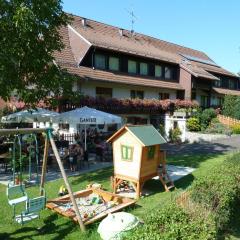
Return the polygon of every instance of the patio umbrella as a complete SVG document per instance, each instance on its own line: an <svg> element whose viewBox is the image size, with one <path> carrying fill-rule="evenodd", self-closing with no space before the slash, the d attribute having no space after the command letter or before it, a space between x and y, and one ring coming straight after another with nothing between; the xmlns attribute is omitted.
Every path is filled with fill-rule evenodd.
<svg viewBox="0 0 240 240"><path fill-rule="evenodd" d="M74 123L83 124L85 128L85 151L86 149L86 125L93 124L108 124L121 123L122 121L121 117L111 114L104 112L91 108L85 106L85 107L75 109L75 110L70 111L62 113L56 118L55 117L54 121L69 123L73 122Z"/></svg>
<svg viewBox="0 0 240 240"><path fill-rule="evenodd" d="M49 122L53 120L53 118L57 117L59 114L59 113L52 111L47 110L42 108L37 108L35 109L24 110L19 112L18 112L5 116L2 117L1 122L4 123L24 123L43 122Z"/></svg>

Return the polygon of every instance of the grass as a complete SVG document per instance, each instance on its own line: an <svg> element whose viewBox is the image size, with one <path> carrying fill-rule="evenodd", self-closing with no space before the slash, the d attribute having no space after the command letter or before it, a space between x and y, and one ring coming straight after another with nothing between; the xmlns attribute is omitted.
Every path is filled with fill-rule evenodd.
<svg viewBox="0 0 240 240"><path fill-rule="evenodd" d="M99 239L99 236L96 230L97 230L98 223L88 226L85 234L81 233L78 226L66 218L60 216L48 210L42 211L40 219L30 222L22 227L13 221L11 216L12 210L7 203L5 191L6 191L6 186L0 185L0 206L1 211L0 220L0 239L51 239L55 240L64 239L83 239L94 240ZM194 154L169 157L168 162L170 164L193 167L197 169L193 173L177 181L176 184L177 189L172 192L164 192L163 188L161 185L160 181L154 180L148 181L145 186L152 193L150 196L142 198L138 201L136 206L125 210L143 219L149 212L162 207L164 203L175 197L179 192L190 186L194 179L202 175L207 174L210 168L219 163L225 159L225 155L207 154L209 155L196 155ZM111 190L110 185L110 177L114 169L110 168L105 169L75 177L69 178L71 184L74 191L80 190L85 188L87 184L94 182L101 183L106 190ZM45 187L47 198L56 198L59 187L63 184L63 180L60 179L55 181L47 183ZM39 191L37 187L32 187L27 189L29 196L37 196ZM227 239L239 239L237 238L230 238Z"/></svg>

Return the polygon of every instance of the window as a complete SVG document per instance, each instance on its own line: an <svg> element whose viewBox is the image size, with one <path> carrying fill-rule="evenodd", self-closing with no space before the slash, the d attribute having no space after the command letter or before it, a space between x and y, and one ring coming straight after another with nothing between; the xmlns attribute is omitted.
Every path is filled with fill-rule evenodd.
<svg viewBox="0 0 240 240"><path fill-rule="evenodd" d="M170 98L170 94L168 93L159 93L159 100L171 99Z"/></svg>
<svg viewBox="0 0 240 240"><path fill-rule="evenodd" d="M140 75L148 75L148 64L146 63L140 63Z"/></svg>
<svg viewBox="0 0 240 240"><path fill-rule="evenodd" d="M216 87L220 87L221 85L221 81L219 80L215 80L214 83L215 88Z"/></svg>
<svg viewBox="0 0 240 240"><path fill-rule="evenodd" d="M194 91L192 91L191 96L191 100L196 100L196 92Z"/></svg>
<svg viewBox="0 0 240 240"><path fill-rule="evenodd" d="M173 76L172 72L172 68L168 67L165 67L165 79L172 79L172 74Z"/></svg>
<svg viewBox="0 0 240 240"><path fill-rule="evenodd" d="M59 130L69 130L69 124L65 123L59 123Z"/></svg>
<svg viewBox="0 0 240 240"><path fill-rule="evenodd" d="M101 54L96 54L95 57L95 67L98 69L106 69L106 56L105 56Z"/></svg>
<svg viewBox="0 0 240 240"><path fill-rule="evenodd" d="M162 76L162 66L158 65L155 65L155 77L157 77L161 78Z"/></svg>
<svg viewBox="0 0 240 240"><path fill-rule="evenodd" d="M128 73L131 73L136 74L137 72L137 66L136 61L128 60Z"/></svg>
<svg viewBox="0 0 240 240"><path fill-rule="evenodd" d="M225 99L221 97L217 97L217 105L220 106L223 104L224 100Z"/></svg>
<svg viewBox="0 0 240 240"><path fill-rule="evenodd" d="M96 97L101 97L106 99L111 98L112 98L112 88L106 88L100 87L96 87Z"/></svg>
<svg viewBox="0 0 240 240"><path fill-rule="evenodd" d="M134 148L130 146L122 145L121 146L121 157L123 161L133 161L133 152Z"/></svg>
<svg viewBox="0 0 240 240"><path fill-rule="evenodd" d="M119 58L115 57L109 57L109 70L115 71L119 71Z"/></svg>
<svg viewBox="0 0 240 240"><path fill-rule="evenodd" d="M207 107L208 105L208 97L206 96L201 96L201 102L200 100L201 107Z"/></svg>
<svg viewBox="0 0 240 240"><path fill-rule="evenodd" d="M235 80L231 79L229 79L229 88L232 89L236 89L237 88L236 84L237 85Z"/></svg>
<svg viewBox="0 0 240 240"><path fill-rule="evenodd" d="M131 99L140 98L138 99L143 99L144 97L144 92L142 91L131 90L130 95L131 95Z"/></svg>
<svg viewBox="0 0 240 240"><path fill-rule="evenodd" d="M148 149L148 159L153 159L155 154L155 146L149 146Z"/></svg>

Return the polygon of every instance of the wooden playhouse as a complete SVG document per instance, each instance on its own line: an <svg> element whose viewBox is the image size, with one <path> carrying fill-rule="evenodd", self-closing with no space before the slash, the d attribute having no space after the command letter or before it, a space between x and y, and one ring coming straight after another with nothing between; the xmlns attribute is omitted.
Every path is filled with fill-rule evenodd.
<svg viewBox="0 0 240 240"><path fill-rule="evenodd" d="M165 152L160 151L160 145L166 142L164 138L160 134L152 125L125 125L106 141L111 142L113 147L113 160L114 166L113 189L115 194L118 187L123 181L131 182L135 189L137 198L139 198L141 193L141 189L146 181L158 175L160 180L164 186L166 191L175 186L169 177L166 170Z"/></svg>

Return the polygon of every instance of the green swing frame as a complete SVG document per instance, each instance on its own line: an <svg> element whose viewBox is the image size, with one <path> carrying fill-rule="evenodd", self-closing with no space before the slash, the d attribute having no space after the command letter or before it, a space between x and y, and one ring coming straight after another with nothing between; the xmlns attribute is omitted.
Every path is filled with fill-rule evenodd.
<svg viewBox="0 0 240 240"><path fill-rule="evenodd" d="M24 217L29 216L32 214L39 214L42 209L45 208L46 198L44 187L46 172L48 154L49 146L51 145L53 152L55 156L61 172L64 181L69 194L70 199L73 205L74 210L81 230L85 232L85 226L83 223L76 201L74 197L72 189L70 185L65 171L58 151L54 141L52 133L53 129L51 128L35 128L37 129L29 128L24 128L22 129L0 129L0 136L7 135L27 134L36 133L45 133L46 137L45 138L45 143L43 160L40 187L40 196L32 199L27 198L26 205L26 210L21 213L16 220L18 222L22 224L24 223ZM8 199L10 199L10 192L16 190L22 191L23 195L27 195L25 191L25 187L23 184L15 185L15 177L14 175L13 184L8 186L7 191ZM13 204L14 212L16 204ZM20 165L20 169L23 167ZM14 184L16 188L14 190Z"/></svg>

